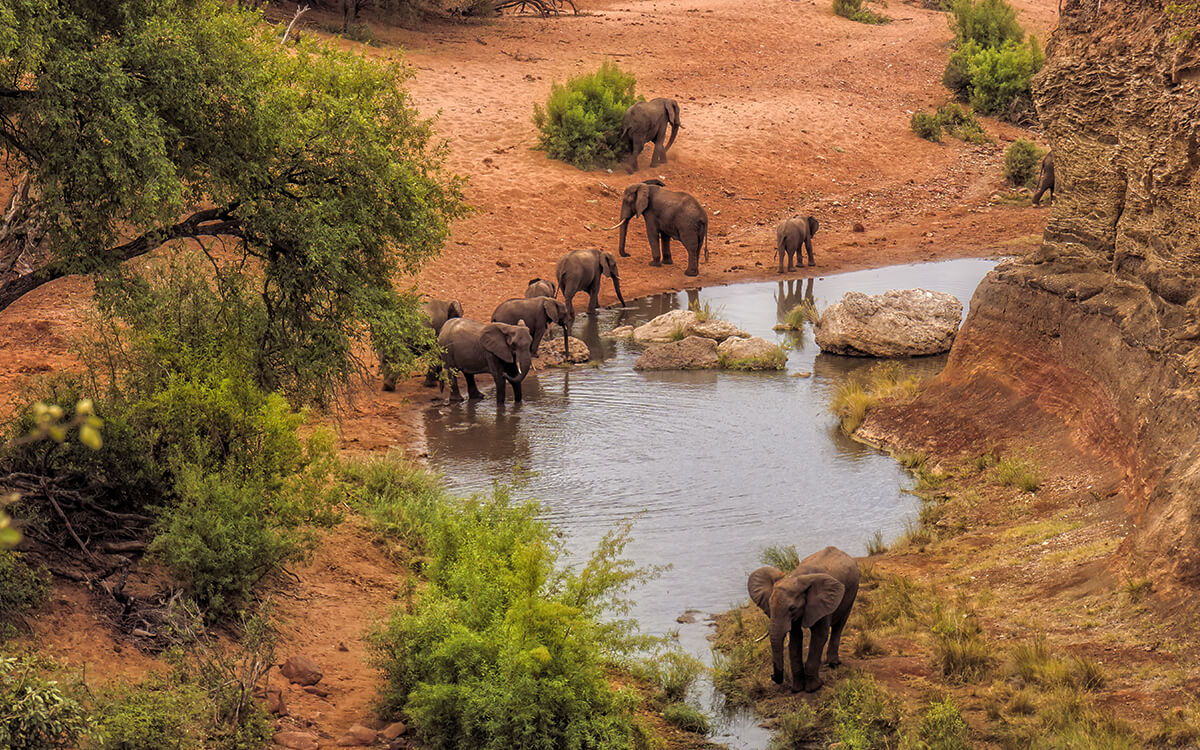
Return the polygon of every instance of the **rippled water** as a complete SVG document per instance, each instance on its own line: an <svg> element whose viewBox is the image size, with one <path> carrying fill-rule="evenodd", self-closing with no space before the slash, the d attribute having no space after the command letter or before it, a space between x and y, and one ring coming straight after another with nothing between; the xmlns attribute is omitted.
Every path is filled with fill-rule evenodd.
<svg viewBox="0 0 1200 750"><path fill-rule="evenodd" d="M842 436L829 409L830 395L842 377L875 361L821 354L807 329L802 335L777 333L771 329L800 299L813 299L820 310L851 290L872 293L918 287L953 293L966 304L993 260L957 260L937 263L893 267L817 278L731 285L649 297L578 320L573 334L590 343L595 367L538 373L526 379L524 403L499 407L489 398L479 402L431 407L423 414L431 464L445 473L449 486L463 492L486 490L495 480L507 481L518 468L533 472L524 493L547 505L547 518L566 533L571 554L585 556L604 533L622 520L637 517L628 554L641 564L669 564L674 567L636 592L635 615L647 633L677 631L684 647L707 660L706 624L678 625L676 619L689 608L715 614L746 600L745 576L759 565L760 550L771 544L795 544L802 556L830 544L860 556L874 530L894 538L915 504L903 491L909 478L894 460ZM792 342L786 373L695 372L641 373L632 370L639 348L597 335L618 325L637 324L692 302L707 304L721 317L764 339ZM715 740L739 748L765 748L768 734L743 715L724 718ZM904 366L933 375L944 365L944 356L909 360ZM557 343L550 334L542 346Z"/></svg>

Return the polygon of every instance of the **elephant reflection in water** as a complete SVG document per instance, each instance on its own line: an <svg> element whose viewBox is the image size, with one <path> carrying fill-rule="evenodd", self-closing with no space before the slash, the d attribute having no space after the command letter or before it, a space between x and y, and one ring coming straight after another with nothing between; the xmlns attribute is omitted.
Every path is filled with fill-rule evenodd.
<svg viewBox="0 0 1200 750"><path fill-rule="evenodd" d="M775 300L777 304L777 321L785 324L787 315L795 306L803 302L807 302L815 307L815 300L813 292L814 278L796 278L778 281L775 296Z"/></svg>
<svg viewBox="0 0 1200 750"><path fill-rule="evenodd" d="M479 401L471 401L453 408L427 408L423 415L427 449L431 455L454 460L455 464L460 466L474 462L493 464L530 466L532 462L532 450L527 433L522 428L520 409L499 404L495 409L482 407ZM536 382L532 390L536 395Z"/></svg>

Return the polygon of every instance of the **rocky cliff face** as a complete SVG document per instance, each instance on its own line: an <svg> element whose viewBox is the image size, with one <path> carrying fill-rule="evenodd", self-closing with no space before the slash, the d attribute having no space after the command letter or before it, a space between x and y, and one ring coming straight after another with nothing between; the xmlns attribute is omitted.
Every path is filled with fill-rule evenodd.
<svg viewBox="0 0 1200 750"><path fill-rule="evenodd" d="M1061 433L1080 451L1119 468L1127 510L1136 526L1129 542L1135 567L1190 585L1200 585L1200 172L1200 34L1180 37L1179 32L1197 20L1169 16L1162 3L1143 0L1065 0L1060 24L1047 46L1047 64L1035 82L1035 96L1045 133L1055 153L1058 196L1039 252L993 271L977 292L946 369L904 419L891 419L893 426L927 442L951 441L947 434L929 437L953 422L959 447L995 438L995 425L1007 425L1010 439Z"/></svg>

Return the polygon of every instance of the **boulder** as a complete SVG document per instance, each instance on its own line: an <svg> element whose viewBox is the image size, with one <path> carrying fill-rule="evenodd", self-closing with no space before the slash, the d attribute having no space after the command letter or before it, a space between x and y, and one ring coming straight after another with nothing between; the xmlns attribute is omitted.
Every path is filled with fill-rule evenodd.
<svg viewBox="0 0 1200 750"><path fill-rule="evenodd" d="M353 725L347 732L338 742L338 746L343 747L355 747L368 746L372 744L376 741L378 733L374 730L362 725Z"/></svg>
<svg viewBox="0 0 1200 750"><path fill-rule="evenodd" d="M787 358L777 345L758 337L736 337L727 339L720 343L717 349L723 367L728 367L732 364L735 369L745 369L776 370L785 368Z"/></svg>
<svg viewBox="0 0 1200 750"><path fill-rule="evenodd" d="M919 356L944 352L950 349L960 324L963 304L952 295L920 289L907 290L892 290L880 295L868 295L858 292L847 292L840 302L826 309L815 327L815 341L823 351L841 355L891 358Z"/></svg>
<svg viewBox="0 0 1200 750"><path fill-rule="evenodd" d="M407 726L400 721L389 724L380 731L380 735L386 740L393 740L407 732Z"/></svg>
<svg viewBox="0 0 1200 750"><path fill-rule="evenodd" d="M588 362L591 357L589 348L583 340L573 337L568 337L568 356L564 357L562 340L561 335L553 338L548 334L543 339L540 345L537 361L540 367L565 365Z"/></svg>
<svg viewBox="0 0 1200 750"><path fill-rule="evenodd" d="M318 750L319 746L316 737L310 733L297 731L280 731L275 734L273 738L274 743L289 750Z"/></svg>
<svg viewBox="0 0 1200 750"><path fill-rule="evenodd" d="M748 333L738 328L733 324L727 321L715 319L711 319L704 321L697 321L691 324L687 329L688 334L711 339L721 342L733 337L749 337Z"/></svg>
<svg viewBox="0 0 1200 750"><path fill-rule="evenodd" d="M617 327L602 335L614 338L632 338L634 334L634 326L630 325L625 325Z"/></svg>
<svg viewBox="0 0 1200 750"><path fill-rule="evenodd" d="M633 337L635 341L643 343L670 342L676 331L680 330L687 331L696 321L696 313L688 310L674 310L656 317L647 323L635 328L633 332Z"/></svg>
<svg viewBox="0 0 1200 750"><path fill-rule="evenodd" d="M719 357L717 351L717 343L713 340L696 336L690 336L682 340L668 343L650 345L634 365L634 370L668 370L711 369L719 367Z"/></svg>
<svg viewBox="0 0 1200 750"><path fill-rule="evenodd" d="M267 688L265 696L265 708L268 713L273 715L284 716L288 714L287 708L280 688Z"/></svg>
<svg viewBox="0 0 1200 750"><path fill-rule="evenodd" d="M304 655L296 655L286 660L280 668L281 674L291 682L303 686L316 685L324 675L314 661Z"/></svg>

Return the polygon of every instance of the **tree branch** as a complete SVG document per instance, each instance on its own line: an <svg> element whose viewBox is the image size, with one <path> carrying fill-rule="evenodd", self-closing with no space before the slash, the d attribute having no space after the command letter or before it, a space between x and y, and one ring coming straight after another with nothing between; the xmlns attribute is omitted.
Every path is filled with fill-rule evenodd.
<svg viewBox="0 0 1200 750"><path fill-rule="evenodd" d="M241 224L230 216L237 206L201 210L165 229L151 231L123 244L110 249L104 255L106 262L114 264L124 262L144 254L170 241L201 236L242 236ZM21 297L44 284L70 274L70 270L63 263L52 263L28 274L0 284L0 311L5 309Z"/></svg>

